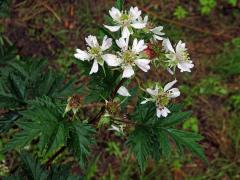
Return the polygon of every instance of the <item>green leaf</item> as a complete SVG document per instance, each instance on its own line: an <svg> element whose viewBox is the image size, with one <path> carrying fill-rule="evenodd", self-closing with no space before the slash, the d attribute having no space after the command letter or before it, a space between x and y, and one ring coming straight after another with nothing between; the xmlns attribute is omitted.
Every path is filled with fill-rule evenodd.
<svg viewBox="0 0 240 180"><path fill-rule="evenodd" d="M178 112L172 113L168 116L159 122L158 124L162 126L167 127L175 125L185 120L190 116L191 112L190 111L188 112Z"/></svg>
<svg viewBox="0 0 240 180"><path fill-rule="evenodd" d="M148 157L151 155L151 140L152 142L151 135L151 131L147 128L143 126L139 126L135 128L135 129L130 135L126 144L130 146L130 150L135 156L139 164L141 171L142 171L145 169Z"/></svg>
<svg viewBox="0 0 240 180"><path fill-rule="evenodd" d="M0 133L6 132L13 126L15 121L21 117L17 112L9 112L5 114L4 113L3 117L0 118Z"/></svg>
<svg viewBox="0 0 240 180"><path fill-rule="evenodd" d="M124 0L116 0L115 6L117 6L115 7L121 11L122 9L123 11L124 1Z"/></svg>
<svg viewBox="0 0 240 180"><path fill-rule="evenodd" d="M166 131L172 138L175 142L178 148L179 152L182 152L183 148L185 148L189 150L193 153L195 154L201 159L205 162L207 162L207 160L204 154L204 152L200 145L196 142L198 142L204 138L201 135L194 133L169 128L170 129L166 129Z"/></svg>
<svg viewBox="0 0 240 180"><path fill-rule="evenodd" d="M93 134L95 133L95 130L89 125L83 123L77 122L73 122L70 131L70 136L69 141L70 139L70 144L71 148L79 162L79 164L83 167L85 167L86 161L86 159L90 152L90 146L94 144L95 144L95 142L93 138Z"/></svg>
<svg viewBox="0 0 240 180"><path fill-rule="evenodd" d="M38 180L46 180L47 176L47 172L43 169L42 168L37 162L36 159L35 159L31 156L25 152L24 151L21 155L22 165L23 168L26 176L29 178L27 179Z"/></svg>
<svg viewBox="0 0 240 180"><path fill-rule="evenodd" d="M20 149L25 146L30 144L33 139L39 138L39 142L38 146L42 155L48 156L54 153L54 152L65 144L68 137L68 130L66 125L62 116L64 109L60 107L57 103L53 102L50 98L46 97L43 98L39 98L33 101L29 102L30 106L28 109L21 113L23 117L17 123L20 129L23 129L18 133L17 133L6 147L6 150L15 149L13 148Z"/></svg>

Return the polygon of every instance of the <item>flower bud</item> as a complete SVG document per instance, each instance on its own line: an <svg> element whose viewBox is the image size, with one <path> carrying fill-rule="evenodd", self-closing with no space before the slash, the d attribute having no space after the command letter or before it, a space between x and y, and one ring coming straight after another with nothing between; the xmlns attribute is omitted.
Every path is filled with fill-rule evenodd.
<svg viewBox="0 0 240 180"><path fill-rule="evenodd" d="M81 96L77 94L73 95L72 97L68 98L68 103L66 107L65 111L64 115L65 114L70 111L72 110L74 114L76 114L80 107L81 103Z"/></svg>

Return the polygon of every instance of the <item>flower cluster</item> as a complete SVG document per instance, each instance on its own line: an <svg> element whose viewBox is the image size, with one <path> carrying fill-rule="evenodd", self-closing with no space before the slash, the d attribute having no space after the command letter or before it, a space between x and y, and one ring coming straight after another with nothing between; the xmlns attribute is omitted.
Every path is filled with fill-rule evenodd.
<svg viewBox="0 0 240 180"><path fill-rule="evenodd" d="M99 69L99 65L104 68L104 62L109 66L122 72L122 78L130 78L134 76L136 70L139 69L145 72L149 71L153 61L161 61L166 64L167 70L173 74L177 67L182 72L191 72L191 70L194 66L189 56L185 43L180 40L174 48L169 39L164 36L163 27L161 26L154 27L149 20L148 16L142 17L142 11L137 7L132 7L127 11L122 11L114 7L109 12L109 14L112 19L112 24L103 26L112 33L118 32L120 31L121 36L114 40L106 36L102 39L102 44L99 44L97 37L91 35L86 38L87 50L76 49L75 57L83 61L93 62L90 74L97 73ZM144 104L148 102L154 102L156 105L156 113L157 117L165 117L171 112L167 107L170 100L179 96L180 92L178 88L171 88L177 81L175 80L162 87L158 84L151 86L155 88L148 88L144 91L151 97L145 99L141 104ZM149 48L154 44L158 44L162 42L162 48L161 52L165 58L154 57L151 55L156 53L147 52L153 49ZM131 96L127 89L122 86L118 89L118 94L124 96ZM141 34L141 39L135 34ZM145 38L145 35L151 38Z"/></svg>

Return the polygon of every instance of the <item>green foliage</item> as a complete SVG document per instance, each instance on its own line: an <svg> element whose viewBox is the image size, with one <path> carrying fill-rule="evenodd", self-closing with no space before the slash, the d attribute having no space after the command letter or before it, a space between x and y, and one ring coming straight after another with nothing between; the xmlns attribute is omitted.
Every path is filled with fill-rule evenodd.
<svg viewBox="0 0 240 180"><path fill-rule="evenodd" d="M224 49L223 53L219 54L216 59L215 61L215 65L213 68L213 70L219 73L224 74L224 77L231 77L235 75L239 75L240 73L240 63L239 65L240 53L239 49L240 45L240 38L236 38L232 40L232 43L228 43Z"/></svg>
<svg viewBox="0 0 240 180"><path fill-rule="evenodd" d="M198 125L198 119L195 117L194 117L187 119L183 124L183 129L186 130L191 130L193 132L198 133L199 130Z"/></svg>
<svg viewBox="0 0 240 180"><path fill-rule="evenodd" d="M35 159L31 155L24 151L24 152L21 153L21 164L20 168L18 168L16 173L15 174L8 177L3 177L3 180L22 180L26 179L37 180L57 180L55 179L64 180L79 180L83 178L79 177L78 177L71 174L69 165L57 166L53 166L49 171L43 166Z"/></svg>
<svg viewBox="0 0 240 180"><path fill-rule="evenodd" d="M227 0L227 2L233 6L236 6L238 1L239 0Z"/></svg>
<svg viewBox="0 0 240 180"><path fill-rule="evenodd" d="M188 14L188 12L181 6L177 6L177 7L174 12L174 16L178 19L180 20L186 18Z"/></svg>
<svg viewBox="0 0 240 180"><path fill-rule="evenodd" d="M201 8L200 10L203 15L208 15L210 14L212 10L217 4L216 0L199 0L199 1Z"/></svg>
<svg viewBox="0 0 240 180"><path fill-rule="evenodd" d="M10 7L10 5L12 0L4 0L0 1L0 18L4 18L9 17L10 13L9 15Z"/></svg>
<svg viewBox="0 0 240 180"><path fill-rule="evenodd" d="M73 122L71 127L70 128L70 147L71 149L74 153L79 162L82 167L85 167L86 163L86 159L90 152L90 145L96 144L95 143L95 141L92 136L95 132L95 130L90 126L89 125L78 122Z"/></svg>
<svg viewBox="0 0 240 180"><path fill-rule="evenodd" d="M39 138L39 151L46 155L50 154L54 152L66 143L66 139L68 136L68 129L66 129L66 125L62 116L63 112L63 108L62 108L57 104L53 102L50 98L44 97L45 98L35 100L29 103L30 108L26 110L21 113L23 117L17 123L18 127L22 129L19 133L18 132L7 146L5 150L16 149L21 149L30 144L33 139Z"/></svg>
<svg viewBox="0 0 240 180"><path fill-rule="evenodd" d="M118 10L123 10L124 2L124 0L116 0L115 7L116 5L116 8L120 9Z"/></svg>
<svg viewBox="0 0 240 180"><path fill-rule="evenodd" d="M154 104L149 104L147 105L142 105L137 107L136 113L132 117L136 122L140 121L141 123L135 127L134 131L130 135L127 142L131 152L134 153L137 160L142 171L146 167L147 159L150 157L158 161L162 157L168 157L171 153L173 149L171 147L171 141L173 140L177 147L178 152L182 153L184 149L188 149L199 157L203 160L206 161L203 150L202 149L197 142L202 141L202 136L197 134L179 130L172 127L184 120L189 116L189 112L180 112L180 106L174 106L170 107L170 111L174 112L166 118L157 119L155 114L156 109Z"/></svg>

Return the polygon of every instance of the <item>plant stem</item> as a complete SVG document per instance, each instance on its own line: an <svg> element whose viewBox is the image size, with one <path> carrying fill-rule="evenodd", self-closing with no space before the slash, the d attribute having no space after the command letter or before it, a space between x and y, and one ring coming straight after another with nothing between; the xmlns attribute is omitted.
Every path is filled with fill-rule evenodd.
<svg viewBox="0 0 240 180"><path fill-rule="evenodd" d="M126 80L125 78L121 80L117 85L111 94L110 99L109 97L109 101L113 101L114 97L116 96L117 92L122 85ZM100 119L102 115L104 115L106 108L106 106L103 106L97 115L88 122L93 123L95 123Z"/></svg>

